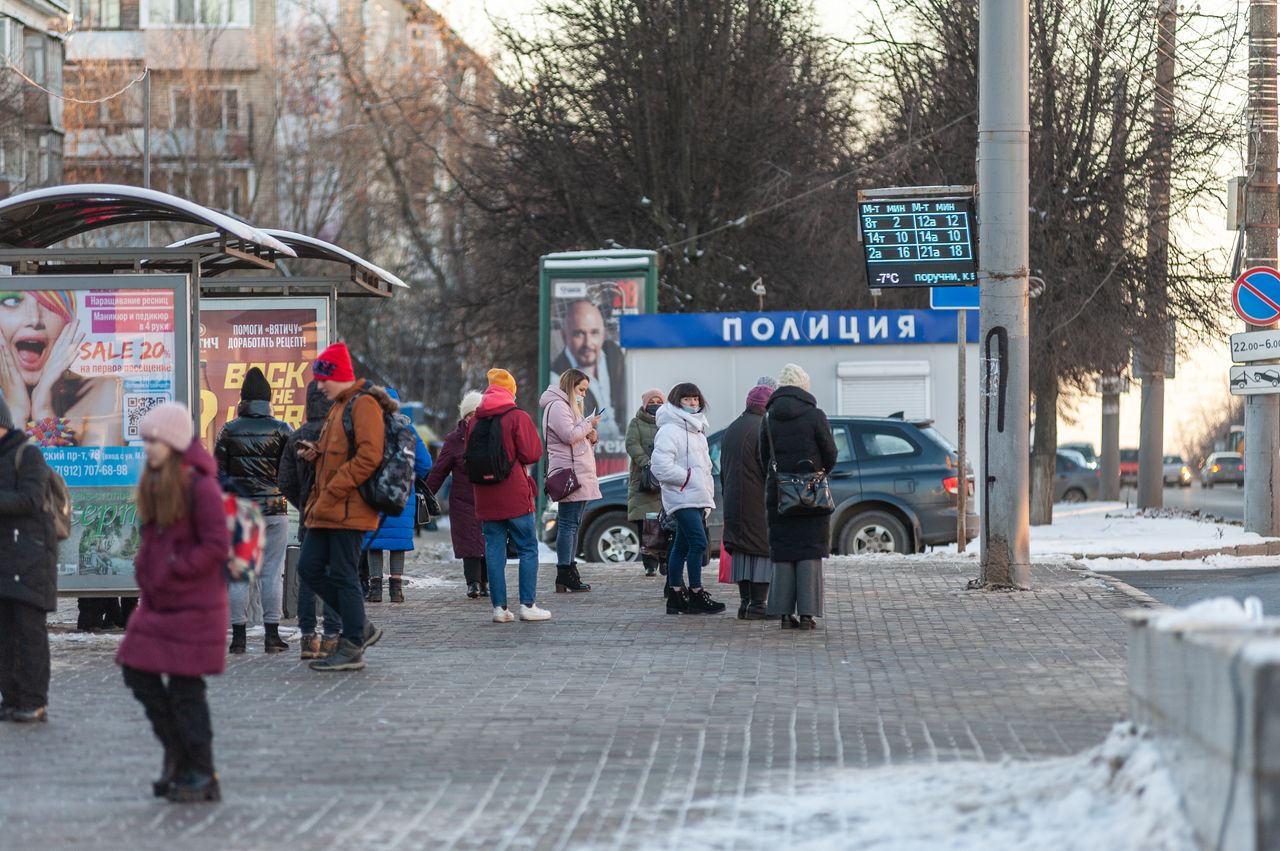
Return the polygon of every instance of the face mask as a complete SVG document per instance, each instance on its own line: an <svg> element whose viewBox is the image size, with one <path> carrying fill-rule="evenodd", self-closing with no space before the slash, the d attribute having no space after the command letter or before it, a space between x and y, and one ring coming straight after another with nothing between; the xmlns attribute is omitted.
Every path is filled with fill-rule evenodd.
<svg viewBox="0 0 1280 851"><path fill-rule="evenodd" d="M699 406L692 406L682 405L682 410L690 414L697 414L701 410Z"/></svg>
<svg viewBox="0 0 1280 851"><path fill-rule="evenodd" d="M660 407L660 404L650 404L645 407L645 411L651 415L655 415Z"/></svg>
<svg viewBox="0 0 1280 851"><path fill-rule="evenodd" d="M584 404L586 399L585 395L577 395L576 398L577 404L580 406Z"/></svg>

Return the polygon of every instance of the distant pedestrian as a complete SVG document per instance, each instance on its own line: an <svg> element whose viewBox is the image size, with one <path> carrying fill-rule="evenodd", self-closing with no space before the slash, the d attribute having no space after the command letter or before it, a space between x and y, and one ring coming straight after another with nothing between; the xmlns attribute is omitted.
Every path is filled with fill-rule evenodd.
<svg viewBox="0 0 1280 851"><path fill-rule="evenodd" d="M724 612L725 605L712 599L702 586L701 573L709 546L705 518L715 506L713 474L707 439L706 400L699 388L691 383L682 383L673 388L655 417L658 428L651 460L653 472L661 484L663 508L675 519L676 533L668 559L668 581L670 590L666 598L667 614L691 614ZM686 567L688 575L687 591L683 583Z"/></svg>
<svg viewBox="0 0 1280 851"><path fill-rule="evenodd" d="M641 556L646 576L653 576L657 573L658 563L657 556L643 551L644 523L649 514L658 514L662 509L661 487L647 491L644 486L645 471L650 467L654 441L657 433L656 414L666 398L660 389L645 390L641 397L641 406L626 428L625 446L630 460L627 503L628 519L636 524L637 538L642 547Z"/></svg>
<svg viewBox="0 0 1280 851"><path fill-rule="evenodd" d="M286 652L289 645L279 636L279 623L283 616L283 574L288 535L287 503L278 483L280 463L293 430L284 422L272 416L271 386L260 369L254 366L245 375L236 417L226 423L218 433L214 447L219 479L224 490L255 502L267 520L261 573L256 583L232 583L229 589L232 636L229 652L237 654L245 653L249 598L251 593L260 595L265 632L264 649L266 653Z"/></svg>
<svg viewBox="0 0 1280 851"><path fill-rule="evenodd" d="M538 557L535 517L535 486L526 466L537 462L542 454L542 445L532 419L515 403L516 381L505 369L495 368L488 371L489 383L468 434L465 454L469 471L473 459L485 458L490 471L504 465L509 470L504 477L494 475L493 483L479 483L473 478L477 518L482 522L495 623L510 623L516 618L509 610L505 572L508 537L515 543L519 561L520 620L525 621L543 621L551 618L551 613L536 604Z"/></svg>
<svg viewBox="0 0 1280 851"><path fill-rule="evenodd" d="M365 536L363 544L367 551L370 574L366 602L382 602L382 594L384 553L388 562L389 576L388 588L390 603L404 603L403 580L405 553L414 549L414 527L416 516L416 481L427 475L433 465L429 450L415 429L416 444L414 468L415 482L411 490L405 507L398 515L382 517L379 529ZM385 387L385 391L392 400L399 402L399 395L392 387Z"/></svg>
<svg viewBox="0 0 1280 851"><path fill-rule="evenodd" d="M299 573L324 601L338 611L342 622L342 635L335 652L311 663L309 667L321 672L352 671L365 668L364 652L382 637L382 631L367 620L357 572L363 535L377 528L380 513L365 501L357 488L381 466L385 440L384 414L396 409L394 401L372 383L357 381L346 344L334 343L313 362L313 372L320 389L333 404L316 442L299 442L299 456L315 464L315 482L302 516L307 529L299 559ZM353 430L349 440L344 422L348 412Z"/></svg>
<svg viewBox="0 0 1280 851"><path fill-rule="evenodd" d="M467 433L483 397L479 391L472 390L465 394L459 406L460 419L456 426L444 439L443 445L427 479L427 486L434 494L440 490L446 478L452 477L448 500L450 533L454 556L462 561L467 596L472 599L489 596L488 575L485 556L485 544L480 522L476 516L474 487L468 478L463 463Z"/></svg>
<svg viewBox="0 0 1280 851"><path fill-rule="evenodd" d="M759 441L760 465L766 472L766 501L768 521L769 554L774 563L773 578L768 597L767 615L782 617L781 628L814 629L823 612L823 561L830 553L830 516L782 516L778 514L777 480L771 468L776 460L777 470L788 473L830 471L836 462L837 451L827 418L809 391L809 375L798 365L786 364L779 373L779 387L768 401ZM772 443L776 457L769 451Z"/></svg>
<svg viewBox="0 0 1280 851"><path fill-rule="evenodd" d="M571 367L561 373L558 383L551 384L541 396L540 404L543 409L543 431L548 456L547 475L549 479L561 470L572 470L577 482L577 488L557 501L557 567L556 592L589 592L592 586L582 581L576 564L581 520L587 502L600 498L601 494L596 473L595 446L599 438L596 428L601 420L599 414L588 418L583 409L590 382L586 374Z"/></svg>
<svg viewBox="0 0 1280 851"><path fill-rule="evenodd" d="M225 571L230 545L222 492L216 479L216 463L194 435L192 416L185 406L166 402L150 410L139 425L145 448L145 463L137 493L137 513L142 535L135 563L135 577L141 593L139 605L131 617L117 654L125 682L142 705L164 752L162 773L152 787L154 795L176 802L219 801L219 780L214 765L212 746L213 734L204 676L223 673L225 663L224 642L228 611Z"/></svg>
<svg viewBox="0 0 1280 851"><path fill-rule="evenodd" d="M747 393L745 410L726 430L721 441L720 472L724 505L724 531L722 545L730 552L732 580L738 585L740 597L738 619L765 619L766 603L773 570L769 554L765 505L765 477L759 454L760 427L767 403L773 392L770 386L758 384Z"/></svg>
<svg viewBox="0 0 1280 851"><path fill-rule="evenodd" d="M0 721L43 722L47 720L50 656L46 614L57 609L57 542L53 516L43 508L51 472L39 447L29 444L27 433L15 427L11 411L0 395L0 525L0 562L5 567L0 573Z"/></svg>
<svg viewBox="0 0 1280 851"><path fill-rule="evenodd" d="M314 443L318 440L325 420L332 405L313 379L307 384L305 402L305 422L289 437L281 460L278 483L287 501L301 514L307 504L315 479L315 466L299 455L300 442ZM300 658L305 660L323 658L337 649L341 625L341 621L337 611L327 604L323 604L323 637L316 636L316 613L319 597L299 574L297 609L300 633ZM301 521L298 525L298 541L303 542L306 532L306 525Z"/></svg>

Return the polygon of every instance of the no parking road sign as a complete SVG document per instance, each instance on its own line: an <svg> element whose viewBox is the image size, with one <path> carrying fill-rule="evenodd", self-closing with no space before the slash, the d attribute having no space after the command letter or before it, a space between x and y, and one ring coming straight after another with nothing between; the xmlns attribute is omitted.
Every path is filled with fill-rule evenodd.
<svg viewBox="0 0 1280 851"><path fill-rule="evenodd" d="M1233 307L1240 318L1253 325L1268 325L1280 319L1280 276L1275 269L1267 267L1254 267L1241 274L1236 280L1232 294Z"/></svg>

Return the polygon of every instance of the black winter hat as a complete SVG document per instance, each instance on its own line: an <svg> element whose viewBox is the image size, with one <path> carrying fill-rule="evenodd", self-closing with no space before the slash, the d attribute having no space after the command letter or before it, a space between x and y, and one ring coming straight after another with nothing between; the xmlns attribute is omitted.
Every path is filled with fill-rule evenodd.
<svg viewBox="0 0 1280 851"><path fill-rule="evenodd" d="M247 372L242 386L241 397L242 401L271 401L271 387L261 370L254 366Z"/></svg>

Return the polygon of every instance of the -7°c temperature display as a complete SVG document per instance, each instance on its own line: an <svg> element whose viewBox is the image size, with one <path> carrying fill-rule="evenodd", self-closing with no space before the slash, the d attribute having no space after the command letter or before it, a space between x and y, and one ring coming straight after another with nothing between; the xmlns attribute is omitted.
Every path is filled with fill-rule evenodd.
<svg viewBox="0 0 1280 851"><path fill-rule="evenodd" d="M858 202L859 234L863 248L869 285L873 288L961 286L977 284L977 264L974 246L973 198L862 199Z"/></svg>

